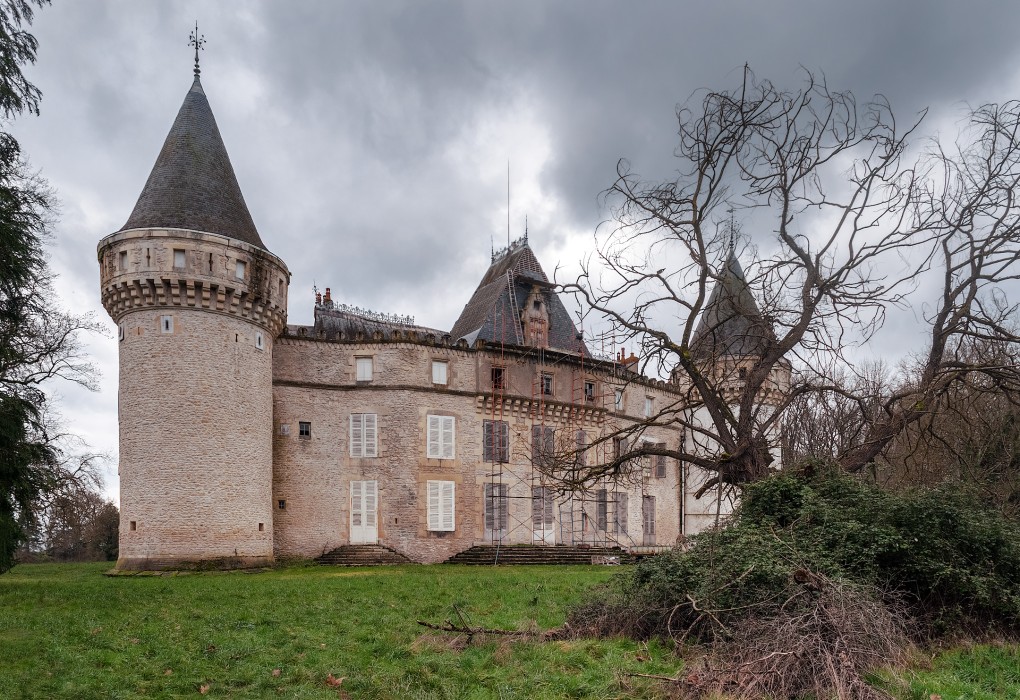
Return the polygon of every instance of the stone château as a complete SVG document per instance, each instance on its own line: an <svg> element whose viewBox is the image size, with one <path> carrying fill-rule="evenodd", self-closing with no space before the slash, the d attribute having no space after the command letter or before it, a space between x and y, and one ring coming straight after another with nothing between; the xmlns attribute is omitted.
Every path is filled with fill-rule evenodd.
<svg viewBox="0 0 1020 700"><path fill-rule="evenodd" d="M315 297L314 326L287 325L290 273L283 259L270 252L252 221L197 73L134 209L123 227L98 243L102 301L118 328L121 521L119 569L161 569L189 565L258 566L289 557L314 557L344 545L375 542L414 562L439 562L480 543L664 547L715 522L719 499L691 496L706 477L699 470L663 457L645 457L620 477L569 490L556 481L551 464L559 452L572 451L575 462L606 460L605 451L627 447L607 437L683 396L674 385L639 375L635 357L594 357L525 238L492 255L491 265L452 329L444 331L337 303L328 290ZM645 428L640 440L675 446L684 436L673 426Z"/></svg>

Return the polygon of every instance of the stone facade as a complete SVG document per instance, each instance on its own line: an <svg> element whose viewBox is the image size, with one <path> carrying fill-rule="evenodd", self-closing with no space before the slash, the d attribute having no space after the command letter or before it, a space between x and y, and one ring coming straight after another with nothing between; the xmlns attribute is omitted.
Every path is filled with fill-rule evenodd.
<svg viewBox="0 0 1020 700"><path fill-rule="evenodd" d="M316 338L311 329L291 327L276 343L274 357L274 499L277 517L275 555L313 557L351 541L352 482L375 481L378 486L378 541L419 562L439 562L472 545L497 541L507 544L535 543L533 487L555 487L554 479L534 464L533 426L550 427L568 452L579 430L585 432L593 460L604 459L612 443L597 441L638 418L646 397L663 402L671 393L667 384L647 380L609 363L561 355L539 363L533 353L479 342L473 347L464 343ZM674 460L659 472L636 465L629 476L573 494L553 495L553 533L540 535L543 544L673 545L680 531L679 471ZM455 483L454 531L431 531L428 527L427 481L447 481ZM377 416L377 457L352 456L350 414ZM454 445L452 460L428 457L428 416L453 417ZM496 533L485 527L486 484L506 487L505 508L505 525ZM507 422L506 463L485 459L485 421ZM627 494L626 520L615 524L610 497L601 528L598 519L598 490ZM644 439L675 445L680 432L659 426L645 431ZM641 507L645 496L655 497L655 532L646 536ZM372 358L372 380L356 380L356 358ZM433 364L445 363L446 384L433 383ZM533 391L543 374L552 377L551 394ZM493 388L492 367L504 368L504 388ZM615 411L615 390L623 391L624 409ZM583 396L585 381L596 385L592 397ZM301 435L300 423L308 424L307 435Z"/></svg>

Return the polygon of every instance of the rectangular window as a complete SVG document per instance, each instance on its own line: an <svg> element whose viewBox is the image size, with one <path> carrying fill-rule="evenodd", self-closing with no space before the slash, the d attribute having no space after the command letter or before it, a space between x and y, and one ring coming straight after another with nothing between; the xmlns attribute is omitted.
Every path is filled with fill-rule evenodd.
<svg viewBox="0 0 1020 700"><path fill-rule="evenodd" d="M586 457L585 452L587 445L587 436L584 430L578 430L575 434L575 466L581 468L585 466L586 462Z"/></svg>
<svg viewBox="0 0 1020 700"><path fill-rule="evenodd" d="M620 457L628 452L628 442L626 437L617 437L612 439L613 453L613 459L619 459Z"/></svg>
<svg viewBox="0 0 1020 700"><path fill-rule="evenodd" d="M236 279L241 280L245 279L246 267L246 261L237 260L235 267L235 275Z"/></svg>
<svg viewBox="0 0 1020 700"><path fill-rule="evenodd" d="M455 418L450 416L427 415L427 457L431 459L455 459Z"/></svg>
<svg viewBox="0 0 1020 700"><path fill-rule="evenodd" d="M179 249L174 249L174 261L173 266L177 269L182 269L186 267L186 255L185 250Z"/></svg>
<svg viewBox="0 0 1020 700"><path fill-rule="evenodd" d="M742 367L738 368L738 378L741 379L746 379L747 375L747 370L745 367Z"/></svg>
<svg viewBox="0 0 1020 700"><path fill-rule="evenodd" d="M653 397L646 397L644 405L644 417L648 418L652 417L653 413L654 401Z"/></svg>
<svg viewBox="0 0 1020 700"><path fill-rule="evenodd" d="M448 363L444 361L432 361L432 383L439 385L447 385L448 381Z"/></svg>
<svg viewBox="0 0 1020 700"><path fill-rule="evenodd" d="M586 402L595 402L595 382L585 381L584 384L584 398Z"/></svg>
<svg viewBox="0 0 1020 700"><path fill-rule="evenodd" d="M174 332L173 317L169 315L161 316L161 332L165 334L171 334Z"/></svg>
<svg viewBox="0 0 1020 700"><path fill-rule="evenodd" d="M121 271L126 271L127 269L128 254L127 251L120 251L118 258L119 263L117 268Z"/></svg>
<svg viewBox="0 0 1020 700"><path fill-rule="evenodd" d="M614 524L614 533L627 535L627 524L629 515L628 508L628 494L624 492L619 492L614 494L615 505Z"/></svg>
<svg viewBox="0 0 1020 700"><path fill-rule="evenodd" d="M540 378L541 386L541 393L544 395L552 395L553 391L553 379L552 375L544 374Z"/></svg>
<svg viewBox="0 0 1020 700"><path fill-rule="evenodd" d="M607 529L608 519L608 509L607 492L604 488L596 491L596 529L604 531Z"/></svg>
<svg viewBox="0 0 1020 700"><path fill-rule="evenodd" d="M532 517L534 530L552 530L554 523L554 505L555 501L553 489L547 487L537 486L532 488Z"/></svg>
<svg viewBox="0 0 1020 700"><path fill-rule="evenodd" d="M436 481L428 480L427 485L427 528L431 531L455 531L455 481Z"/></svg>
<svg viewBox="0 0 1020 700"><path fill-rule="evenodd" d="M655 478L659 478L661 479L666 477L667 467L667 459L665 455L654 455L654 472ZM655 446L663 449L666 447L663 443Z"/></svg>
<svg viewBox="0 0 1020 700"><path fill-rule="evenodd" d="M484 501L483 505L486 531L492 532L497 531L506 531L508 524L508 485L487 483L484 487Z"/></svg>
<svg viewBox="0 0 1020 700"><path fill-rule="evenodd" d="M491 367L491 381L493 389L505 389L505 369L502 367Z"/></svg>
<svg viewBox="0 0 1020 700"><path fill-rule="evenodd" d="M378 456L377 437L377 414L350 414L349 428L350 442L350 457L373 458Z"/></svg>
<svg viewBox="0 0 1020 700"><path fill-rule="evenodd" d="M620 389L615 389L614 392L614 410L619 412L623 411L624 405L624 392Z"/></svg>
<svg viewBox="0 0 1020 700"><path fill-rule="evenodd" d="M539 425L532 427L532 461L535 466L548 467L553 465L555 454L555 428Z"/></svg>
<svg viewBox="0 0 1020 700"><path fill-rule="evenodd" d="M642 520L643 538L642 543L647 546L651 546L656 544L655 531L655 496L642 496Z"/></svg>
<svg viewBox="0 0 1020 700"><path fill-rule="evenodd" d="M286 500L282 499L281 499L279 500L278 501L278 509L283 510L287 509L286 508Z"/></svg>
<svg viewBox="0 0 1020 700"><path fill-rule="evenodd" d="M286 423L281 423L279 427L279 432L281 436L290 436L290 425Z"/></svg>
<svg viewBox="0 0 1020 700"><path fill-rule="evenodd" d="M509 462L509 424L505 421L499 421L483 420L483 462L503 463Z"/></svg>
<svg viewBox="0 0 1020 700"><path fill-rule="evenodd" d="M356 367L356 381L361 382L368 382L373 380L373 357L358 357L355 359Z"/></svg>
<svg viewBox="0 0 1020 700"><path fill-rule="evenodd" d="M299 421L299 438L310 439L311 433L311 423L304 421Z"/></svg>

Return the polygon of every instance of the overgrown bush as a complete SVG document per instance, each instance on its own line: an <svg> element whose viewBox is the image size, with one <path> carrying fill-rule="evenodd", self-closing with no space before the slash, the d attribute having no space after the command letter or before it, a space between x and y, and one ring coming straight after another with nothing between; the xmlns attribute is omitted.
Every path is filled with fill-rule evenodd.
<svg viewBox="0 0 1020 700"><path fill-rule="evenodd" d="M707 685L746 697L833 693L840 697L866 697L873 692L863 679L868 668L893 660L905 649L907 634L933 636L969 627L1006 632L1020 632L1020 527L958 487L893 493L842 472L813 465L809 469L774 476L749 487L731 525L696 536L689 548L649 558L625 573L572 613L568 625L578 634L668 637L680 643L705 643L727 671L689 676L689 686Z"/></svg>

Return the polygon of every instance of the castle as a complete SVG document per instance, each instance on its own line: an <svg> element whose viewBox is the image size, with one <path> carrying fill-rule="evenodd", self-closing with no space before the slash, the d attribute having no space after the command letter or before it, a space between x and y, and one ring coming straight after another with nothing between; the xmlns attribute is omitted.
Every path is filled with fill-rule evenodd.
<svg viewBox="0 0 1020 700"><path fill-rule="evenodd" d="M262 240L244 201L196 68L195 78L126 225L98 243L102 302L118 328L121 522L119 570L173 568L198 562L227 566L259 566L287 557L313 557L345 545L378 544L414 562L439 562L481 543L663 548L714 523L723 505L718 497L692 497L707 476L698 469L661 456L639 459L627 473L582 487L565 488L552 467L557 453L567 451L576 467L628 448L624 438L607 438L623 427L640 425L660 407L677 403L683 395L675 385L639 375L634 357L597 358L586 345L525 238L498 252L452 329L443 331L413 324L413 319L370 313L316 294L313 327L287 325L289 267ZM674 425L648 425L639 440L669 446L688 438ZM744 284L734 259L734 284Z"/></svg>

